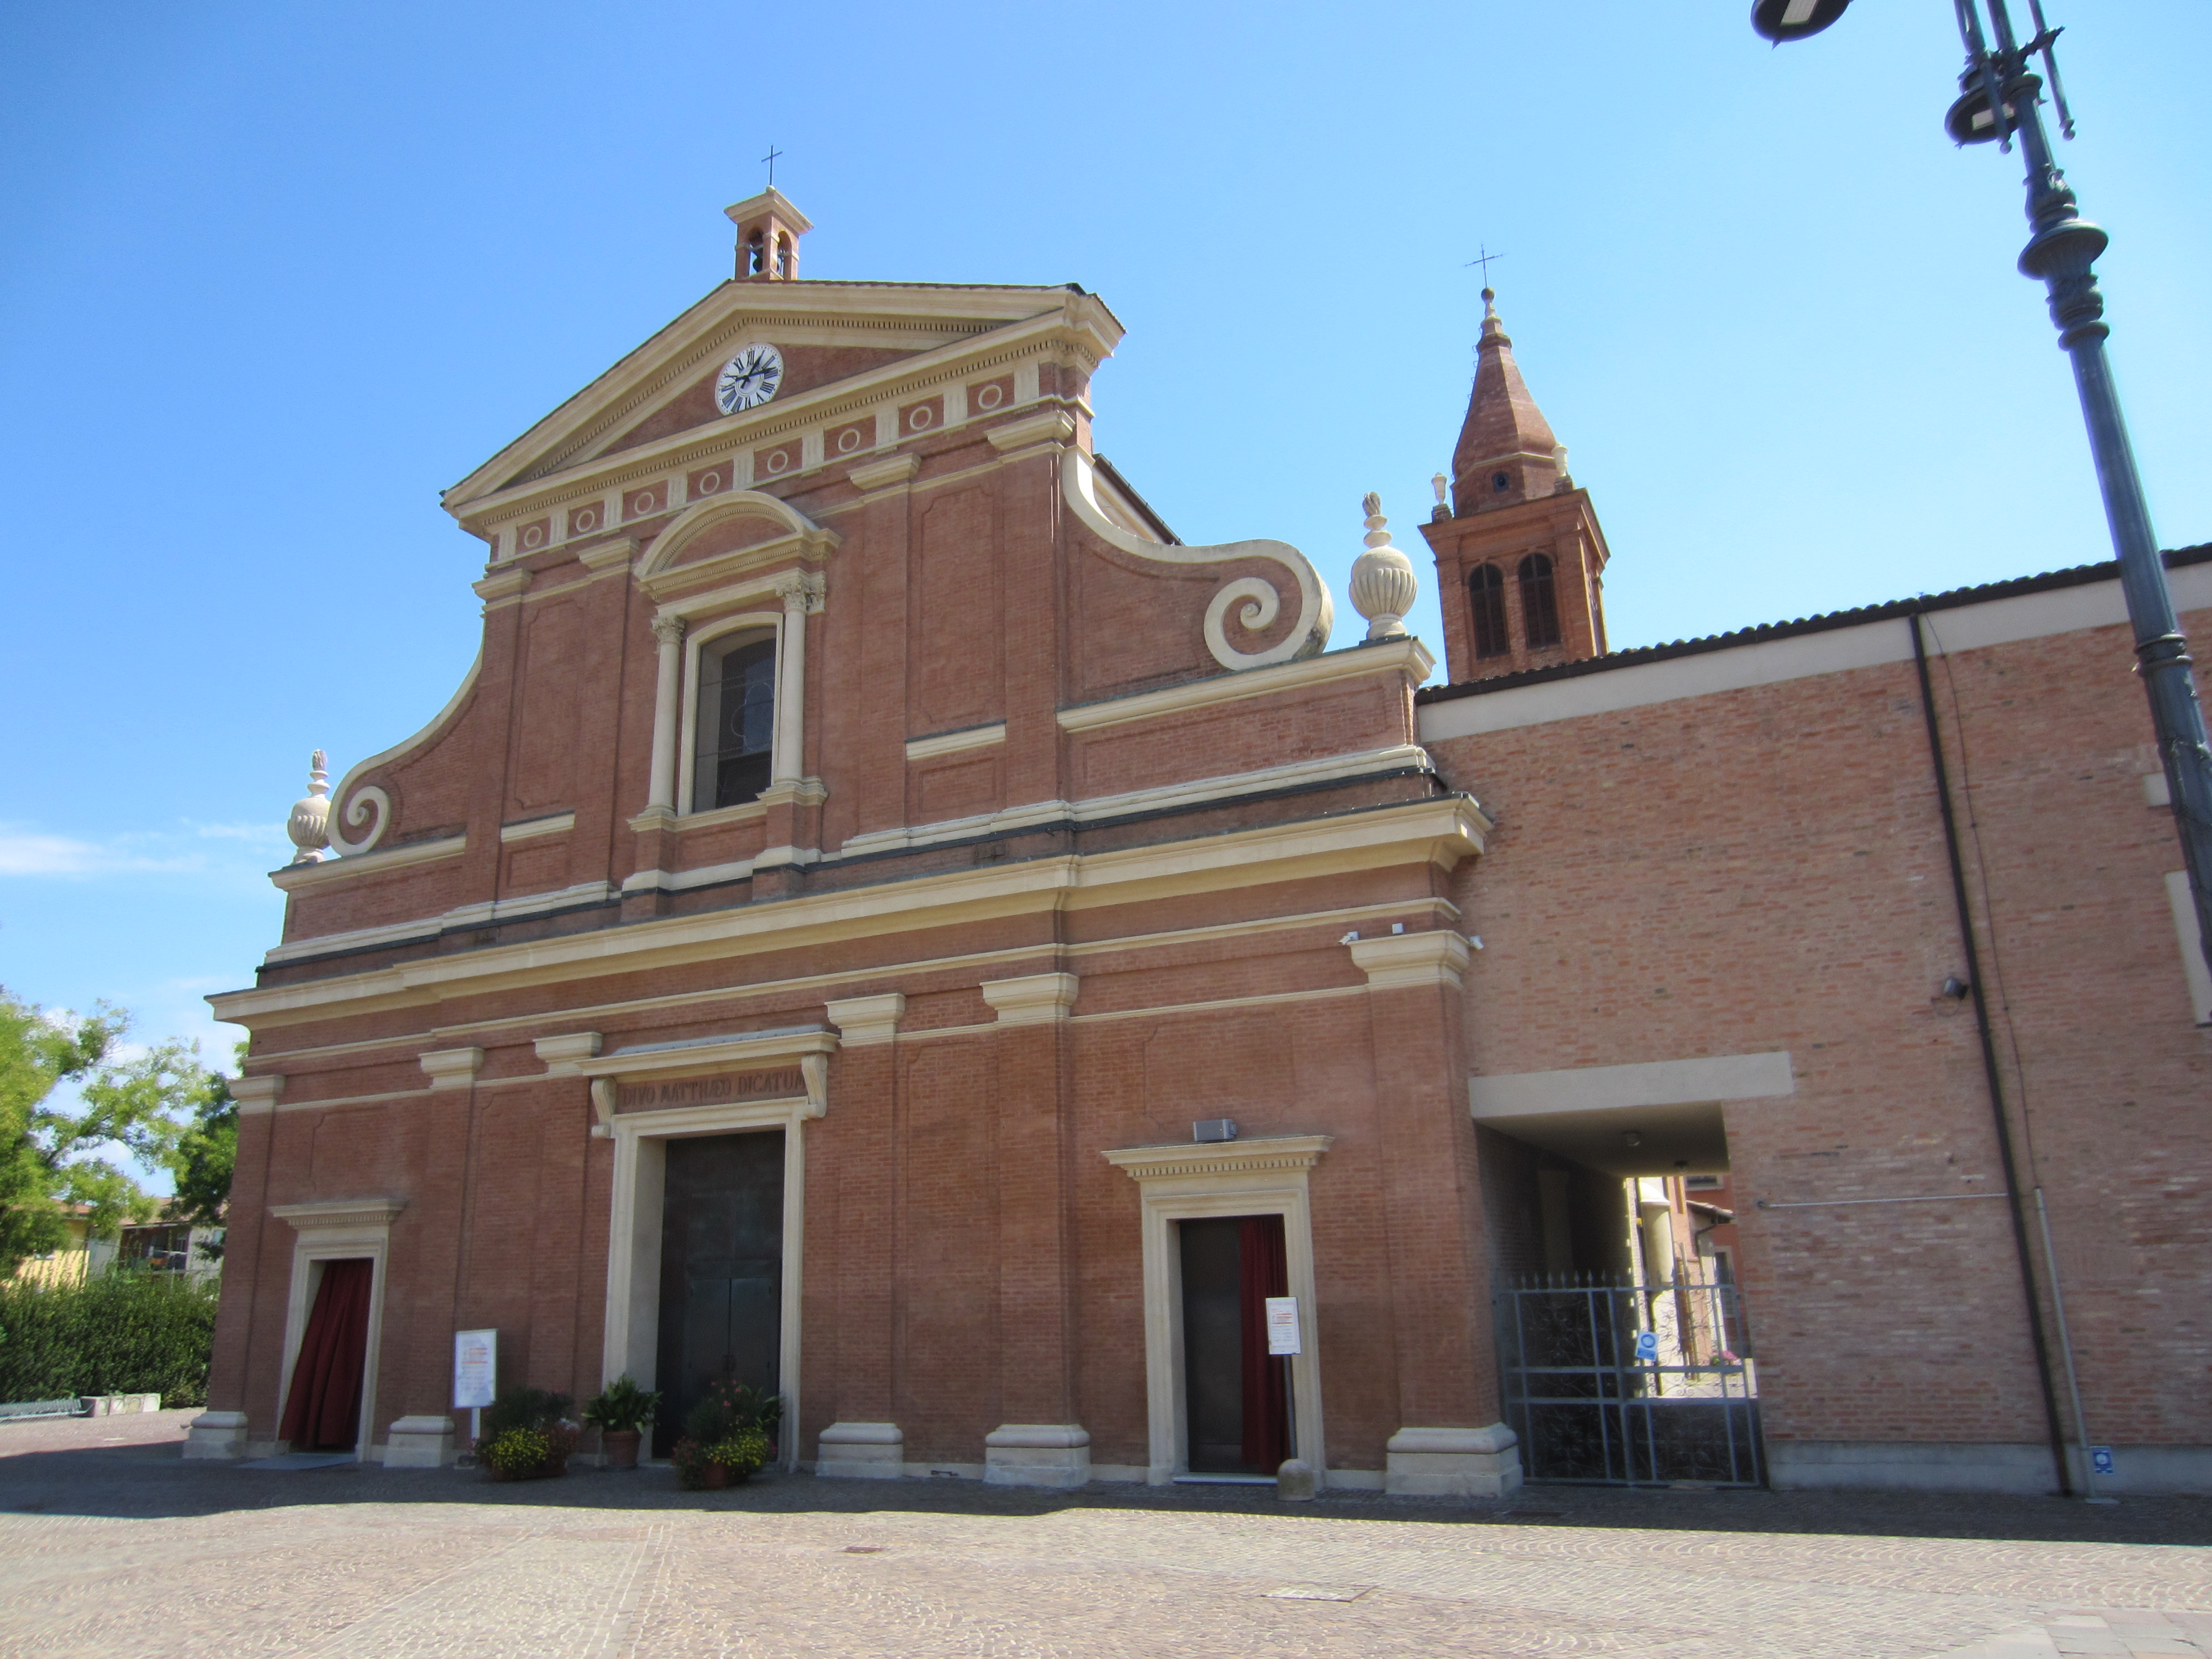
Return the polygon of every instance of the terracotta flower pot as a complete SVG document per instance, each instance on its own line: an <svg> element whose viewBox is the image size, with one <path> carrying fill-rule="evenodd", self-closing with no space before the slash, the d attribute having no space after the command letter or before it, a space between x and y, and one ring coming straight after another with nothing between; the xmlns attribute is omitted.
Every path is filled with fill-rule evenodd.
<svg viewBox="0 0 2212 1659"><path fill-rule="evenodd" d="M602 1443L607 1467L617 1470L634 1470L637 1468L642 1437L641 1431L606 1430L602 1431Z"/></svg>
<svg viewBox="0 0 2212 1659"><path fill-rule="evenodd" d="M732 1484L732 1472L729 1466L717 1462L708 1462L700 1471L700 1486L705 1490L721 1490Z"/></svg>

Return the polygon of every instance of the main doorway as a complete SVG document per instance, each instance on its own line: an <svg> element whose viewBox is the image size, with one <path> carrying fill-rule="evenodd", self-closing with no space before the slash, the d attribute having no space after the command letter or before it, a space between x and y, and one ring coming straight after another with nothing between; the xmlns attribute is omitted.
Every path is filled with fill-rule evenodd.
<svg viewBox="0 0 2212 1659"><path fill-rule="evenodd" d="M785 1133L778 1129L667 1140L665 1150L656 1375L663 1401L653 1427L653 1455L665 1457L682 1434L684 1418L711 1383L726 1376L772 1395L780 1392Z"/></svg>
<svg viewBox="0 0 2212 1659"><path fill-rule="evenodd" d="M1288 1294L1285 1232L1281 1214L1184 1219L1178 1224L1182 1291L1182 1328L1188 1470L1194 1477L1273 1479L1282 1462L1292 1455L1289 1401L1289 1358L1268 1353L1266 1301Z"/></svg>

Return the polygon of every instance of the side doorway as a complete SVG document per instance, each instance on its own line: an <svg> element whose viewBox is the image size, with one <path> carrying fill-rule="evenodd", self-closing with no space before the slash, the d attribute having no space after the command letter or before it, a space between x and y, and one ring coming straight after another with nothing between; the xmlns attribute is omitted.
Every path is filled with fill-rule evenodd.
<svg viewBox="0 0 2212 1659"><path fill-rule="evenodd" d="M1294 1455L1290 1401L1290 1358L1268 1352L1266 1301L1289 1295L1283 1217L1273 1215L1189 1218L1177 1224L1181 1273L1181 1321L1187 1479L1273 1480L1280 1464Z"/></svg>

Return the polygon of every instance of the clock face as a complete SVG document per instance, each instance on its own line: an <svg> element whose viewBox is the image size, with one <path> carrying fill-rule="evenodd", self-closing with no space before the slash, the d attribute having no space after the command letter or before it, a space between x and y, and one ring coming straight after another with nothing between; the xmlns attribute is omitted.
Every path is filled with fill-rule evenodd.
<svg viewBox="0 0 2212 1659"><path fill-rule="evenodd" d="M731 414L763 404L773 398L780 386L784 370L781 352L772 344L757 343L742 348L723 368L715 383L715 400L723 414Z"/></svg>

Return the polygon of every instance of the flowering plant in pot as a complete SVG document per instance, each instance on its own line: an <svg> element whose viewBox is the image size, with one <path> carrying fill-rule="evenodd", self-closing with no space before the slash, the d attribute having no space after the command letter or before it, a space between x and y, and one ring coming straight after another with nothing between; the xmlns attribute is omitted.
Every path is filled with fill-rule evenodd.
<svg viewBox="0 0 2212 1659"><path fill-rule="evenodd" d="M687 1437L677 1443L671 1455L686 1488L718 1490L747 1480L769 1460L770 1445L767 1437L757 1429L740 1429L716 1442L703 1443Z"/></svg>
<svg viewBox="0 0 2212 1659"><path fill-rule="evenodd" d="M716 1489L748 1479L772 1457L782 1409L781 1399L725 1376L710 1384L704 1397L686 1414L684 1435L670 1455L686 1488Z"/></svg>
<svg viewBox="0 0 2212 1659"><path fill-rule="evenodd" d="M483 1431L472 1448L494 1480L514 1480L563 1474L578 1437L579 1426L565 1419L571 1400L568 1395L516 1384L501 1392L492 1406L483 1410Z"/></svg>
<svg viewBox="0 0 2212 1659"><path fill-rule="evenodd" d="M636 1468L643 1431L655 1417L661 1395L641 1389L626 1374L612 1382L585 1406L583 1422L599 1430L609 1467L617 1469Z"/></svg>

